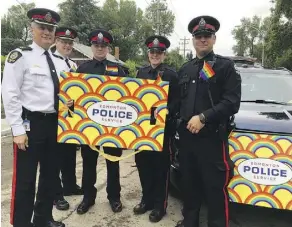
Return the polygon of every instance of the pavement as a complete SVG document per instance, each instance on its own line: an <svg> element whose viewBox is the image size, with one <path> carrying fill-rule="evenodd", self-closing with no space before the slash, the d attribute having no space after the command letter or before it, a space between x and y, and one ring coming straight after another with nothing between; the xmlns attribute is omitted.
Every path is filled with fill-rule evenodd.
<svg viewBox="0 0 292 227"><path fill-rule="evenodd" d="M1 136L6 136L11 134L11 129L6 120L7 119L1 119Z"/></svg>
<svg viewBox="0 0 292 227"><path fill-rule="evenodd" d="M120 162L120 174L122 191L121 192L121 198L124 208L122 213L114 214L111 210L107 200L106 187L106 182L107 174L105 161L102 157L98 159L97 174L97 181L96 185L97 191L97 196L95 205L85 215L77 215L76 210L78 205L82 199L82 196L74 196L66 197L70 204L70 209L66 211L53 210L55 220L63 221L67 227L160 227L174 227L177 221L182 218L181 213L182 204L178 194L173 191L169 195L167 214L159 223L150 223L148 217L150 212L140 216L133 215L133 207L140 201L141 195L141 190L138 173L133 157ZM235 204L231 204L231 217L232 221L230 227L291 227L292 219L292 212L263 208L257 208ZM1 146L1 227L12 227L9 223L10 215L11 186L13 169L12 168L13 157L12 152L12 138L10 133L2 133L9 129L6 122L2 120L1 131L2 131ZM81 184L83 166L80 153L78 151L76 173L79 185ZM200 227L207 227L207 211L203 205L200 215Z"/></svg>

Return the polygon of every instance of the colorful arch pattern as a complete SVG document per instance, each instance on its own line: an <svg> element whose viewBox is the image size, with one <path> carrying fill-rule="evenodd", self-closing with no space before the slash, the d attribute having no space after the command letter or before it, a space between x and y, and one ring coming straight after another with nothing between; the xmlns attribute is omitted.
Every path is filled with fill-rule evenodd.
<svg viewBox="0 0 292 227"><path fill-rule="evenodd" d="M249 159L262 158L266 158L280 162L288 166L292 169L292 136L270 135L255 133L233 132L229 139L229 151L231 159L235 163L234 176L231 180L228 187L230 201L238 203L242 203L251 205L281 209L292 210L292 179L288 182L284 184L271 186L256 184L242 177L239 173L237 168L241 162Z"/></svg>
<svg viewBox="0 0 292 227"><path fill-rule="evenodd" d="M62 72L60 78L60 104L65 105L66 102L71 99L70 94L74 94L74 113L72 117L68 116L68 111L60 111L58 124L58 142L64 143L89 144L99 146L106 146L119 147L133 149L137 149L161 151L163 145L160 140L156 140L157 137L164 134L165 115L163 110L167 108L168 89L169 83L160 79L156 81L150 80L131 78L124 78L91 74L75 73L70 73ZM92 104L103 101L109 101L111 100L121 102L134 107L138 113L138 117L136 121L130 125L117 128L103 126L92 121L87 114L87 110ZM150 97L157 97L158 101L152 105L156 107L158 112L157 121L160 125L150 125L150 114L149 102L147 106L143 97L148 94L152 94ZM67 93L70 88L70 93Z"/></svg>

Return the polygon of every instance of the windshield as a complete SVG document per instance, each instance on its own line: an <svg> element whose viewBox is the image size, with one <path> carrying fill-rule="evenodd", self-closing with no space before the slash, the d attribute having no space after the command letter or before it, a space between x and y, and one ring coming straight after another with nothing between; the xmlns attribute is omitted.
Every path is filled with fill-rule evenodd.
<svg viewBox="0 0 292 227"><path fill-rule="evenodd" d="M266 100L270 101L283 102L287 103L292 101L292 76L288 75L274 74L266 74L263 72L249 72L240 72L242 79L242 96L241 100Z"/></svg>

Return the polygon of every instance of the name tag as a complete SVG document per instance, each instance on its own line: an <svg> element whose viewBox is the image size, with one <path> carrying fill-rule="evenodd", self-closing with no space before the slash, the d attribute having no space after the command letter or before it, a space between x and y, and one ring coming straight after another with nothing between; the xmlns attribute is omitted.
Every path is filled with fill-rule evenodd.
<svg viewBox="0 0 292 227"><path fill-rule="evenodd" d="M23 121L23 125L25 129L25 131L30 131L30 121L26 119L26 120Z"/></svg>

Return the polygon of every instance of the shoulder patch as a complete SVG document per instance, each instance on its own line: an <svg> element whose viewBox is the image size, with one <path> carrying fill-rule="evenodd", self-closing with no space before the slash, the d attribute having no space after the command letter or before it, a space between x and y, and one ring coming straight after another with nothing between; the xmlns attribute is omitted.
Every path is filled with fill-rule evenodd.
<svg viewBox="0 0 292 227"><path fill-rule="evenodd" d="M53 53L52 54L53 56L60 59L64 60L63 57L60 56Z"/></svg>
<svg viewBox="0 0 292 227"><path fill-rule="evenodd" d="M10 63L15 63L22 55L22 53L16 50L15 50L11 52L10 52L9 56L7 58L7 62Z"/></svg>
<svg viewBox="0 0 292 227"><path fill-rule="evenodd" d="M25 47L21 47L18 49L21 49L23 51L30 51L34 50L30 47L29 46Z"/></svg>

